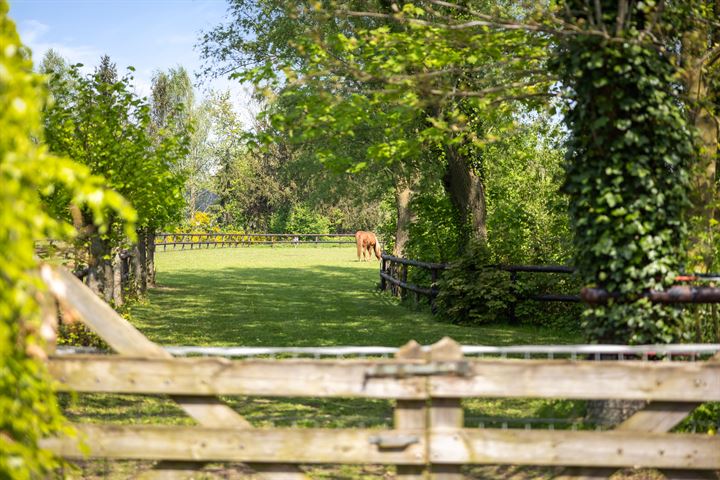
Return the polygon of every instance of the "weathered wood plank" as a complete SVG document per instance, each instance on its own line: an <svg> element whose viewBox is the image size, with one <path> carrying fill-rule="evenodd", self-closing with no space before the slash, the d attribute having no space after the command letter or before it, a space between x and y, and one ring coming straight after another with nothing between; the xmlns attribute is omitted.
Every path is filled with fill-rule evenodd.
<svg viewBox="0 0 720 480"><path fill-rule="evenodd" d="M422 430L405 430L401 431L364 429L241 429L143 425L109 425L79 424L74 426L89 449L89 457L148 460L159 459L187 461L227 461L277 463L328 463L423 464L425 448ZM45 439L41 442L42 446L66 458L86 458L76 438L57 437ZM403 448L383 448L371 442L373 437L403 435L418 437L418 441Z"/></svg>
<svg viewBox="0 0 720 480"><path fill-rule="evenodd" d="M117 352L125 355L169 358L172 356L159 346L149 340L126 320L119 315L106 303L95 295L67 270L63 269L54 269L45 264L41 269L41 275L45 283L64 308L74 310L82 319L83 323L102 338Z"/></svg>
<svg viewBox="0 0 720 480"><path fill-rule="evenodd" d="M462 429L464 422L464 412L459 398L433 398L431 404L429 412L429 428L433 430L457 430ZM428 354L428 359L432 361L460 361L463 357L460 345L452 339L445 337L432 346ZM435 480L463 480L463 476L459 465L438 465L432 464L430 479Z"/></svg>
<svg viewBox="0 0 720 480"><path fill-rule="evenodd" d="M422 430L320 429L260 429L248 430L158 426L75 425L90 450L90 457L122 459L159 459L205 461L244 461L304 463L363 463L419 465L424 462L425 445ZM645 434L618 432L535 431L480 429L447 429L430 431L430 462L444 465L476 464L569 465L592 467L637 467L706 470L720 469L720 439L711 436L679 434ZM41 446L67 458L84 458L84 453L78 445L78 439L65 437L44 439ZM383 448L373 443L372 438L382 436L390 438L394 436L416 436L418 441L404 447Z"/></svg>
<svg viewBox="0 0 720 480"><path fill-rule="evenodd" d="M148 359L107 356L64 356L52 358L49 364L50 372L69 389L92 392L145 393L195 395L236 395L354 397L412 399L426 398L425 379L415 377L399 378L372 375L373 369L379 365L407 365L409 361L325 360L252 360L232 361L221 358L190 358ZM496 397L662 400L694 402L701 401L720 401L720 364L712 362L578 362L558 360L489 360L470 362L470 376L429 376L430 396L437 398ZM661 408L669 414L666 403L653 408ZM667 421L667 416L657 418L661 423ZM663 423L658 431L667 431Z"/></svg>
<svg viewBox="0 0 720 480"><path fill-rule="evenodd" d="M430 378L430 392L433 397L505 397L546 398L603 399L654 400L687 402L698 401L720 401L720 362L642 362L638 361L606 362L560 360L475 360L470 362L470 373L466 376L441 376Z"/></svg>
<svg viewBox="0 0 720 480"><path fill-rule="evenodd" d="M52 358L49 363L49 370L54 378L60 382L59 389L83 392L100 392L193 395L246 395L269 396L350 397L384 398L389 399L422 399L426 397L424 378L367 377L367 373L379 364L386 364L392 361L362 361L350 360L342 361L308 360L252 360L232 361L222 358L194 358L148 359L108 356L70 355Z"/></svg>
<svg viewBox="0 0 720 480"><path fill-rule="evenodd" d="M637 467L711 470L720 468L720 438L706 435L674 434L658 434L610 431L606 432L478 429L463 429L461 430L431 431L430 436L430 462L444 464L503 464L596 467Z"/></svg>
<svg viewBox="0 0 720 480"><path fill-rule="evenodd" d="M624 432L639 432L662 433L667 432L676 426L694 410L701 403L683 403L660 401L653 401L646 406L643 410L637 412L616 427L615 431ZM562 478L577 480L594 480L596 476L602 474L602 472L583 472L576 469L569 469ZM716 364L720 363L720 354L716 354L705 364Z"/></svg>
<svg viewBox="0 0 720 480"><path fill-rule="evenodd" d="M394 411L394 428L401 430L406 429L427 430L427 399L420 400L397 400ZM426 469L426 465L397 465L396 470L396 480L420 480L425 478ZM396 354L396 358L401 361L411 359L421 360L424 356L420 345L414 341L410 341L398 350ZM427 388L423 379L423 389Z"/></svg>

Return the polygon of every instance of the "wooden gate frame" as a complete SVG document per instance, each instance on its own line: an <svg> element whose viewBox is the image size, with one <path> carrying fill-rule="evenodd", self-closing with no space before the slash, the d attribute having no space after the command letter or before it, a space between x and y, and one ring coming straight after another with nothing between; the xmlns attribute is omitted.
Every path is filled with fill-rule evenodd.
<svg viewBox="0 0 720 480"><path fill-rule="evenodd" d="M41 276L62 307L78 314L84 323L121 355L106 356L66 356L51 358L49 368L63 390L167 394L201 425L192 427L76 425L77 430L89 439L96 456L112 458L144 458L163 459L153 470L143 473L143 478L189 478L208 461L244 461L267 480L307 478L294 463L381 463L398 465L398 480L420 479L459 480L462 464L511 463L534 465L587 465L593 468L568 468L563 478L605 479L619 467L640 465L668 469L671 479L708 478L708 470L720 469L720 438L704 435L666 434L703 401L720 401L720 353L707 362L596 362L553 360L464 360L460 345L445 338L426 351L412 341L401 349L394 360L293 361L277 360L230 361L216 358L175 358L149 340L68 272L43 266ZM504 397L550 398L611 398L652 400L647 407L610 432L531 431L463 428L462 397ZM397 399L394 430L352 429L257 429L217 398L218 394L386 398ZM43 440L44 446L65 457L83 458L76 439L52 438ZM286 453L281 455L271 449L275 444ZM139 437L147 441L140 446L132 445Z"/></svg>
<svg viewBox="0 0 720 480"><path fill-rule="evenodd" d="M99 298L68 271L60 268L54 269L44 264L41 268L41 277L62 307L78 314L85 325L98 335L114 350L121 355L150 358L173 358L161 347L149 340L111 307ZM191 396L170 396L189 415L204 427L252 429L251 424L217 397ZM146 479L161 478L188 478L205 465L197 462L161 461L153 470L142 477ZM265 464L249 464L265 480L309 480L296 466L273 463Z"/></svg>

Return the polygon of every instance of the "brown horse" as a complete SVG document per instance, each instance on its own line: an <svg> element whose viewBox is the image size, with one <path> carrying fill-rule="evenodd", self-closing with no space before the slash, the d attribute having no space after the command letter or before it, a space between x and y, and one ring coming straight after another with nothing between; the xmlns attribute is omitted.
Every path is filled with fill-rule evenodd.
<svg viewBox="0 0 720 480"><path fill-rule="evenodd" d="M381 257L381 245L374 233L366 231L357 231L355 235L357 246L358 261L366 261L365 257L367 256L367 261L371 261L373 250L378 261Z"/></svg>

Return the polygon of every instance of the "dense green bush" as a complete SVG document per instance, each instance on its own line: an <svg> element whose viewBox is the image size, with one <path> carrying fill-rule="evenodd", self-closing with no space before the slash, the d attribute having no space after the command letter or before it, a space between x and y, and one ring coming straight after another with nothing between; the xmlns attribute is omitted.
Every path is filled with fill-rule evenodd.
<svg viewBox="0 0 720 480"><path fill-rule="evenodd" d="M404 257L430 262L446 263L457 257L461 250L465 236L458 226L462 224L459 214L444 191L428 191L418 193L411 202L411 208L416 218L409 228L409 234L410 238L405 247Z"/></svg>
<svg viewBox="0 0 720 480"><path fill-rule="evenodd" d="M539 273L524 273L517 273L517 280L515 284L515 292L520 299L515 308L515 320L524 324L542 326L559 329L566 331L580 331L583 308L582 303L556 302L544 302L522 299L533 295L544 294L555 294L578 295L582 286L578 275Z"/></svg>
<svg viewBox="0 0 720 480"><path fill-rule="evenodd" d="M509 273L488 266L489 254L486 247L475 245L457 260L451 263L450 267L444 274L438 283L439 293L436 302L439 314L442 318L455 323L465 323L480 324L501 321L507 319L509 308L517 298L511 284Z"/></svg>
<svg viewBox="0 0 720 480"><path fill-rule="evenodd" d="M298 233L302 234L315 233L330 233L330 220L325 216L312 210L304 205L293 205L291 208L282 210L272 215L270 228L272 233Z"/></svg>

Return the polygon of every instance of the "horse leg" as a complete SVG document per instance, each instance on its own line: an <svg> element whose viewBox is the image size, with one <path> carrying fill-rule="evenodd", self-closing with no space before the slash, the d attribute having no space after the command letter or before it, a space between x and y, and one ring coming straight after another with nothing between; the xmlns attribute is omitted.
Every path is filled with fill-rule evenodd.
<svg viewBox="0 0 720 480"><path fill-rule="evenodd" d="M358 261L362 261L362 257L364 256L364 248L363 243L362 241L358 239L356 243L357 243L357 253Z"/></svg>

